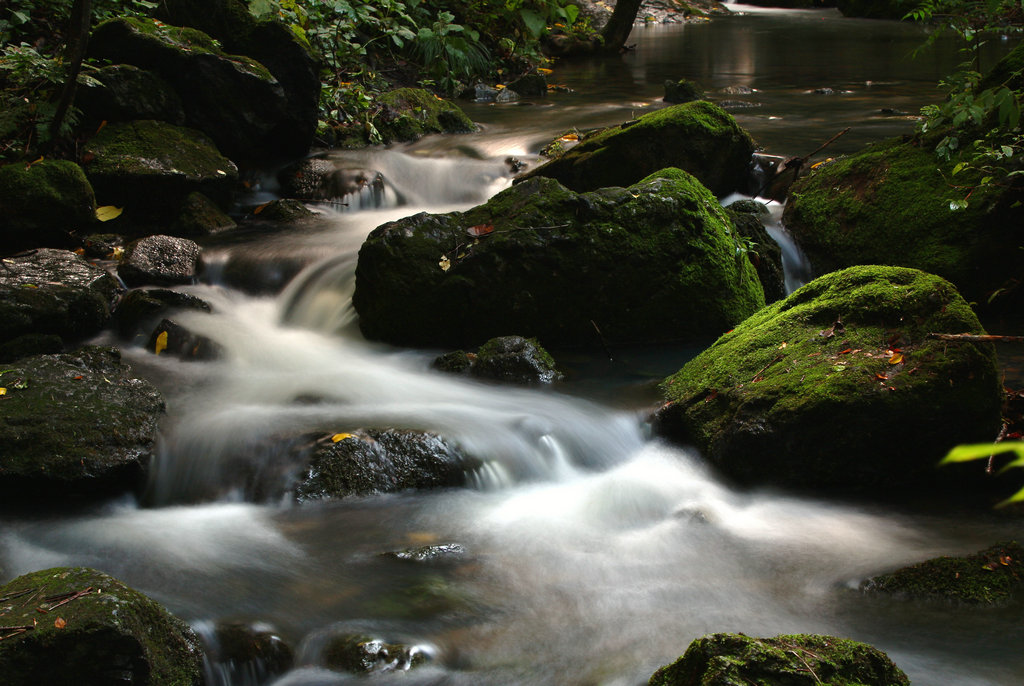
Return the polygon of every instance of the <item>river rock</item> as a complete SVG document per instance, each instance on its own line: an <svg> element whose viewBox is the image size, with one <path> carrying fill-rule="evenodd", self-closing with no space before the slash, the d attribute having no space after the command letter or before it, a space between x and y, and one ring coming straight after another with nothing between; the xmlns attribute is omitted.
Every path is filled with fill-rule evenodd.
<svg viewBox="0 0 1024 686"><path fill-rule="evenodd" d="M135 233L148 234L152 225L167 226L167 215L176 215L191 192L200 192L221 205L227 205L238 179L238 171L234 163L222 156L209 140L198 131L151 120L140 120L107 126L85 145L86 173L102 204L124 207L124 212L118 220L122 230L134 227Z"/></svg>
<svg viewBox="0 0 1024 686"><path fill-rule="evenodd" d="M13 686L35 686L43 684L75 684L79 686L108 686L112 684L136 684L152 686L198 686L202 683L200 667L201 650L197 636L188 626L150 598L103 573L90 568L53 568L21 576L1 587L0 623L6 626L28 626L27 631L12 633L4 629L4 640L0 642L0 671L4 683Z"/></svg>
<svg viewBox="0 0 1024 686"><path fill-rule="evenodd" d="M476 126L468 116L455 104L439 98L427 90L412 88L400 88L381 95L377 98L377 104L383 108L374 118L374 125L384 143L412 141L430 133L468 133L476 130Z"/></svg>
<svg viewBox="0 0 1024 686"><path fill-rule="evenodd" d="M464 560L467 554L466 548L462 545L457 543L445 543L423 546L385 553L383 556L407 562L420 563L452 562Z"/></svg>
<svg viewBox="0 0 1024 686"><path fill-rule="evenodd" d="M670 103L679 104L704 99L705 95L703 87L697 82L687 79L682 79L675 81L667 79L664 83L664 94L663 101Z"/></svg>
<svg viewBox="0 0 1024 686"><path fill-rule="evenodd" d="M192 283L195 277L201 250L194 241L184 238L162 235L146 237L133 242L126 248L123 259L118 268L118 274L128 286L154 285L167 286Z"/></svg>
<svg viewBox="0 0 1024 686"><path fill-rule="evenodd" d="M1020 227L1024 222L1021 191L992 185L978 187L970 196L967 208L951 210L951 200L962 200L966 193L950 189L951 167L939 161L931 150L911 143L893 140L869 146L854 155L820 167L794 184L782 219L818 274L857 264L886 264L917 268L951 280L967 299L984 304L994 292L1018 282L1021 276ZM958 183L968 185L977 180L962 171Z"/></svg>
<svg viewBox="0 0 1024 686"><path fill-rule="evenodd" d="M694 641L677 661L656 671L649 681L650 686L732 686L740 684L775 684L791 686L811 686L856 684L860 686L909 686L910 680L885 654L872 646L851 640L822 635L807 634L778 636L771 638L755 638L740 634L719 633L702 637Z"/></svg>
<svg viewBox="0 0 1024 686"><path fill-rule="evenodd" d="M166 289L136 289L127 292L116 306L113 319L115 327L121 337L140 343L145 341L158 322L174 311L187 310L211 312L210 304L195 296Z"/></svg>
<svg viewBox="0 0 1024 686"><path fill-rule="evenodd" d="M201 237L237 228L235 221L229 216L211 199L199 192L192 192L187 195L180 206L178 215L169 228L168 233L173 236L190 237Z"/></svg>
<svg viewBox="0 0 1024 686"><path fill-rule="evenodd" d="M185 327L169 319L163 319L153 330L146 345L147 349L157 355L165 354L174 356L187 361L206 361L218 359L223 355L223 348L213 340L205 336L196 334Z"/></svg>
<svg viewBox="0 0 1024 686"><path fill-rule="evenodd" d="M309 209L303 202L293 199L277 199L264 206L259 215L261 220L278 224L287 224L298 223L318 217L317 213Z"/></svg>
<svg viewBox="0 0 1024 686"><path fill-rule="evenodd" d="M96 205L93 189L82 170L76 163L62 160L44 160L30 165L12 164L0 166L0 236L3 255L34 247L69 247L77 245L76 235L84 234L96 221L95 213Z"/></svg>
<svg viewBox="0 0 1024 686"><path fill-rule="evenodd" d="M772 303L786 296L786 291L781 249L766 229L765 222L771 216L765 204L752 200L739 200L730 204L726 208L739 235L747 240L746 249L748 257L756 269L765 294L766 303Z"/></svg>
<svg viewBox="0 0 1024 686"><path fill-rule="evenodd" d="M350 195L368 189L382 194L384 187L384 179L380 172L373 170L340 166L332 159L325 157L310 157L287 166L278 175L282 193L288 197L306 200L341 200Z"/></svg>
<svg viewBox="0 0 1024 686"><path fill-rule="evenodd" d="M268 151L277 151L280 134L296 127L287 93L264 65L248 57L226 54L210 36L195 29L172 26L146 18L119 18L108 20L95 28L89 46L90 56L116 63L133 65L153 72L172 84L182 101L186 116L186 125L201 131L212 139L219 150L234 160L254 165L267 159ZM292 152L305 153L308 149Z"/></svg>
<svg viewBox="0 0 1024 686"><path fill-rule="evenodd" d="M429 658L428 654L418 646L387 642L383 639L360 633L348 633L331 636L324 649L322 658L325 665L331 669L357 673L373 673L397 670L403 671L426 662Z"/></svg>
<svg viewBox="0 0 1024 686"><path fill-rule="evenodd" d="M629 186L664 167L678 167L693 175L716 195L723 196L743 185L754 149L754 143L748 133L739 127L734 118L718 106L706 101L694 101L668 107L643 115L635 120L586 134L579 143L560 156L521 175L516 182L537 176L553 178L574 191L581 192L612 186Z"/></svg>
<svg viewBox="0 0 1024 686"><path fill-rule="evenodd" d="M115 279L103 269L92 265L77 255L69 251L45 248L31 251L27 254L4 258L0 267L0 342L7 342L26 335L55 335L68 342L80 341L97 333L109 320L118 285Z"/></svg>
<svg viewBox="0 0 1024 686"><path fill-rule="evenodd" d="M578 195L549 178L531 178L494 196L490 201L469 211L435 215L423 213L377 227L369 236L359 252L353 301L362 331L369 338L404 345L458 347L474 345L512 330L555 346L707 338L728 329L763 305L763 292L748 258L739 252L728 217L712 195L689 174L668 168L628 188L610 188Z"/></svg>
<svg viewBox="0 0 1024 686"><path fill-rule="evenodd" d="M0 490L6 497L37 498L40 493L57 500L65 496L96 498L136 487L152 455L160 420L164 412L164 399L150 383L136 377L115 348L88 346L69 353L28 357L7 366L0 375L0 383L6 389L0 421Z"/></svg>
<svg viewBox="0 0 1024 686"><path fill-rule="evenodd" d="M466 373L477 378L520 385L546 384L562 379L562 375L556 368L555 361L536 339L530 339L519 336L505 336L492 339L479 348L475 354L462 351L454 351L438 357L433 364L434 369L456 373Z"/></svg>
<svg viewBox="0 0 1024 686"><path fill-rule="evenodd" d="M849 268L817 279L744 321L662 383L667 403L658 413L658 432L696 447L719 469L737 482L873 497L896 495L906 502L913 493L939 488L965 497L998 485L984 476L984 466L964 464L936 469L938 461L956 444L994 440L999 428L1003 395L991 344L952 344L927 337L930 332L983 332L977 318L949 281L913 269L873 266Z"/></svg>
<svg viewBox="0 0 1024 686"><path fill-rule="evenodd" d="M169 83L152 72L127 64L115 64L102 67L92 74L94 81L81 85L76 95L76 105L80 107L85 118L91 122L120 122L138 119L159 120L178 126L185 124L185 113L179 95Z"/></svg>
<svg viewBox="0 0 1024 686"><path fill-rule="evenodd" d="M295 660L294 650L270 625L262 623L234 622L218 622L212 631L205 655L207 670L215 670L220 679L213 678L208 674L206 684L222 683L235 684L241 683L264 684L291 669Z"/></svg>
<svg viewBox="0 0 1024 686"><path fill-rule="evenodd" d="M394 429L367 429L349 433L337 434L317 446L309 467L296 489L296 497L301 501L343 496L393 492L409 489L428 489L464 486L466 481L466 470L477 464L441 437L426 432Z"/></svg>
<svg viewBox="0 0 1024 686"><path fill-rule="evenodd" d="M869 579L861 585L861 589L867 592L909 599L937 600L970 605L1005 605L1024 590L1024 547L1015 542L1006 542L971 555L953 557L945 556L936 558Z"/></svg>

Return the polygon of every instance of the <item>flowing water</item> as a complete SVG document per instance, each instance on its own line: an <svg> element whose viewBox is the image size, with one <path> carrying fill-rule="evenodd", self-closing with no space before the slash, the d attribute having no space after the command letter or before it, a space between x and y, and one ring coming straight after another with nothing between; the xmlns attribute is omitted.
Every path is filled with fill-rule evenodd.
<svg viewBox="0 0 1024 686"><path fill-rule="evenodd" d="M875 138L910 131L910 113L936 97L936 79L958 61L954 45L913 62L908 55L924 38L919 26L842 19L833 11L760 11L703 24L635 30L636 49L620 58L557 65L552 80L574 89L526 104L466 106L483 131L469 136L432 138L409 148L340 155L340 164L382 171L389 185L375 198L351 198L348 207L324 206L321 221L300 230L239 232L246 238L207 247L205 280L185 289L211 302L215 314L182 316L181 323L223 345L226 354L216 362L186 363L129 347L125 357L168 396L168 417L145 496L108 503L83 514L6 518L0 531L0 578L61 564L99 567L156 598L207 636L213 623L232 620L267 623L298 650L298 666L273 684L341 684L366 679L324 669L319 654L331 633L358 630L418 646L433 658L425 667L377 673L373 683L637 685L705 632L738 631L753 635L810 632L852 637L884 649L917 685L1020 684L1024 678L1020 608L972 609L889 601L860 594L857 584L874 574L937 555L972 552L1016 533L1015 523L984 515L924 515L763 491L737 492L709 471L695 453L648 438L643 420L657 397L651 385L695 353L697 349L626 349L607 355L557 354L571 379L558 390L518 390L438 375L428 368L435 351L395 349L361 339L350 304L356 250L367 233L382 222L416 212L462 209L481 202L509 183L508 155L531 163L542 144L566 130L622 121L657 105L664 78L697 78L715 98L753 102L733 112L770 155L806 155L847 125L854 128L823 155L847 151ZM368 497L297 505L282 497L297 466L265 447L273 435L351 430L364 425L436 430L485 460L465 489ZM284 286L279 292L254 296L227 285L225 266L239 258L260 264ZM440 543L459 543L467 554L453 559L417 564L380 553ZM211 663L212 684L259 684L260 674ZM800 255L789 251L791 286L800 282ZM740 96L723 91L736 85L752 89Z"/></svg>

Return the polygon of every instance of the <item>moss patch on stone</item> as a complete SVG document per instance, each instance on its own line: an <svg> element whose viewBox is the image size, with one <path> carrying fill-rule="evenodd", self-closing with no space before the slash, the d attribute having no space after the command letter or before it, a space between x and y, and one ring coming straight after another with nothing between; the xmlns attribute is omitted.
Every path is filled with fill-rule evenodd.
<svg viewBox="0 0 1024 686"><path fill-rule="evenodd" d="M996 545L972 555L962 556L944 556L906 567L891 573L873 577L862 584L862 590L913 599L942 600L971 605L1003 605L1024 591L1024 547L1014 541Z"/></svg>
<svg viewBox="0 0 1024 686"><path fill-rule="evenodd" d="M746 320L662 383L667 405L658 413L663 433L696 446L714 463L740 483L777 485L873 496L941 484L968 492L980 486L984 471L975 467L936 469L937 462L957 443L992 440L998 430L1002 397L994 352L989 344L950 344L927 337L930 332L982 332L978 319L952 285L941 278L906 268L858 266L823 276Z"/></svg>
<svg viewBox="0 0 1024 686"><path fill-rule="evenodd" d="M82 170L76 163L62 160L45 160L28 166L19 163L0 167L0 232L5 252L13 252L32 247L67 247L75 244L75 234L81 235L96 222L95 214L96 204L93 189Z"/></svg>
<svg viewBox="0 0 1024 686"><path fill-rule="evenodd" d="M476 127L472 120L456 105L448 101L440 99L427 90L411 88L400 88L381 95L376 100L384 109L372 120L384 143L399 141L413 141L425 135L435 133L466 133L474 131Z"/></svg>

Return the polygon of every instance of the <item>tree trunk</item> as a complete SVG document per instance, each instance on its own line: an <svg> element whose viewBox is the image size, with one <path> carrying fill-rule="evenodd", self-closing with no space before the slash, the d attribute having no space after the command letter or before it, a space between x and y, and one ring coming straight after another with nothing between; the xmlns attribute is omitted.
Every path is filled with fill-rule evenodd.
<svg viewBox="0 0 1024 686"><path fill-rule="evenodd" d="M54 117L50 125L50 131L51 141L55 141L59 136L63 122L73 102L77 86L77 80L87 47L91 21L92 0L75 0L68 27L67 42L64 58L67 65L67 76L58 100Z"/></svg>
<svg viewBox="0 0 1024 686"><path fill-rule="evenodd" d="M601 33L604 43L604 50L619 51L625 44L631 31L641 4L642 0L617 0L611 17Z"/></svg>

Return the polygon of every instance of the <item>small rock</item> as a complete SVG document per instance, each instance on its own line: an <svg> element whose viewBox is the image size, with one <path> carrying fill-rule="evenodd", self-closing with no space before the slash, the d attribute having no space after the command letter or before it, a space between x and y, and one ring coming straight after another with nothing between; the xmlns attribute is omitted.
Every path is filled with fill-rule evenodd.
<svg viewBox="0 0 1024 686"><path fill-rule="evenodd" d="M192 283L195 277L201 248L194 241L184 238L162 235L141 238L129 245L117 272L128 286L152 285L175 285Z"/></svg>

